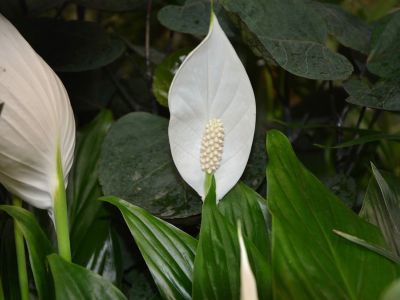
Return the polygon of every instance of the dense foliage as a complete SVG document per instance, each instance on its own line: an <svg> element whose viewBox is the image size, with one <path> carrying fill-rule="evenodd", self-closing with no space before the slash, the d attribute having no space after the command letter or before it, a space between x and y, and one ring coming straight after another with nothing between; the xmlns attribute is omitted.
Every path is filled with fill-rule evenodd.
<svg viewBox="0 0 400 300"><path fill-rule="evenodd" d="M0 12L14 24L29 43L57 73L68 91L77 124L75 158L69 179L67 194L72 263L66 261L58 255L53 223L45 212L25 204L21 207L11 206L11 195L2 187L0 201L0 299L20 299L13 224L17 224L25 239L31 298L49 299L240 299L240 251L237 228L240 223L250 263L256 280L259 299L400 299L400 54L400 12L397 0L214 0L214 13L245 67L255 93L257 109L256 131L249 160L240 182L217 203L214 180L204 200L181 178L172 159L168 137L168 92L175 73L186 57L208 33L210 15L210 0L0 0Z"/></svg>

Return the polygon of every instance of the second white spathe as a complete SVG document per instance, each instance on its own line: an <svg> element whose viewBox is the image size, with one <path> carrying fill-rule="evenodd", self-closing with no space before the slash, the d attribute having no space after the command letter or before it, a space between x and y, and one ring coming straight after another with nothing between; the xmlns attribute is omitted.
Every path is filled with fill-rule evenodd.
<svg viewBox="0 0 400 300"><path fill-rule="evenodd" d="M177 72L171 85L168 98L170 114L169 133L169 138L172 156L175 164L181 176L204 199L204 184L205 174L202 170L200 162L200 149L205 128L210 120L215 119L222 121L224 132L224 139L222 156L218 168L215 172L217 200L221 199L239 180L244 170L248 160L254 135L256 111L254 93L249 79L243 65L219 24L216 17L213 13L209 32L205 38L187 57Z"/></svg>
<svg viewBox="0 0 400 300"><path fill-rule="evenodd" d="M75 121L67 93L60 79L44 61L31 47L12 24L0 13L0 100L4 105L0 119L0 182L12 193L34 206L43 209L53 209L53 194L58 186L57 173L57 150L60 152L65 181L72 165L75 142Z"/></svg>

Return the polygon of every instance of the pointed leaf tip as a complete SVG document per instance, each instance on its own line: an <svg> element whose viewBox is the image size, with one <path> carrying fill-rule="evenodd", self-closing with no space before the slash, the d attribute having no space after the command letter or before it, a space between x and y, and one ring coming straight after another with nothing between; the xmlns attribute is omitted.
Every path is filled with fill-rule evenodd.
<svg viewBox="0 0 400 300"><path fill-rule="evenodd" d="M218 119L222 121L225 135L221 162L219 168L215 171L217 200L221 199L236 183L240 179L248 160L254 135L255 123L255 99L251 84L243 65L219 24L216 16L212 14L210 30L204 40L187 57L177 72L170 87L168 99L171 116L169 126L169 138L172 156L177 169L185 181L204 199L204 181L205 173L201 171L200 156L200 149L203 133L207 123L212 119Z"/></svg>
<svg viewBox="0 0 400 300"><path fill-rule="evenodd" d="M36 207L46 209L51 209L53 205L52 201L53 195L58 185L57 174L57 150L60 148L65 182L72 164L75 139L75 121L67 93L59 78L31 47L12 24L0 14L0 88L0 98L4 105L0 121L0 182L12 193Z"/></svg>

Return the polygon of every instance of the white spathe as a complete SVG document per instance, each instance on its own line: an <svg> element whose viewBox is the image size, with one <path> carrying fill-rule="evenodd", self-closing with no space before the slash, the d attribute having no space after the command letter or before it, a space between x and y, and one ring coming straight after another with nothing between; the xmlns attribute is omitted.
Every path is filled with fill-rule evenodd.
<svg viewBox="0 0 400 300"><path fill-rule="evenodd" d="M258 300L257 286L255 278L250 266L247 253L242 234L240 225L238 225L238 235L240 250L240 300Z"/></svg>
<svg viewBox="0 0 400 300"><path fill-rule="evenodd" d="M255 99L252 87L243 65L219 24L216 16L212 13L210 29L206 37L187 57L177 72L171 85L168 98L170 114L169 131L169 138L172 156L177 169L185 181L204 199L204 185L205 173L201 170L200 157L200 150L203 133L208 122L213 119L218 119L222 121L225 133L222 157L219 168L215 172L217 200L221 199L239 180L244 170L248 160L254 135L256 114Z"/></svg>
<svg viewBox="0 0 400 300"><path fill-rule="evenodd" d="M58 185L57 174L57 149L60 149L62 165L64 172L65 183L72 164L75 141L75 121L67 93L61 81L53 71L31 47L12 24L5 17L0 14L0 100L4 105L0 118L0 182L12 193L34 206L43 209L53 209L53 194Z"/></svg>

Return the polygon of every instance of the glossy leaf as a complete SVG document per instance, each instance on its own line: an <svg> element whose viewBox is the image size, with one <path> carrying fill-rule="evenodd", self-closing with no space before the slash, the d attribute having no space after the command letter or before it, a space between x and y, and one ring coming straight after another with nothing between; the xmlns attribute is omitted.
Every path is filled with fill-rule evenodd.
<svg viewBox="0 0 400 300"><path fill-rule="evenodd" d="M344 87L347 93L349 93L350 97L346 99L347 102L358 105L363 106L380 109L391 111L400 111L400 81L397 79L389 80L385 80L379 81L371 87L366 82L356 79L352 79L344 83Z"/></svg>
<svg viewBox="0 0 400 300"><path fill-rule="evenodd" d="M163 60L160 64L156 66L153 77L153 84L152 88L154 95L159 103L164 106L168 108L168 92L174 76L176 72L186 57L189 51L185 49L174 52Z"/></svg>
<svg viewBox="0 0 400 300"><path fill-rule="evenodd" d="M187 183L204 199L204 186L205 172L202 171L200 163L200 149L202 137L207 124L211 119L218 119L223 123L224 135L223 152L219 167L214 173L217 183L217 200L221 199L237 182L242 175L248 160L252 144L255 127L255 100L253 90L245 69L231 44L219 25L216 15L212 14L209 33L196 49L191 52L182 64L175 76L168 94L170 114L170 121L168 131L172 156L175 164L180 174Z"/></svg>
<svg viewBox="0 0 400 300"><path fill-rule="evenodd" d="M35 216L30 212L22 208L11 206L1 205L0 210L4 211L12 217L17 223L23 235L26 242L29 254L29 258L35 283L38 293L40 299L53 299L53 287L51 284L51 277L48 271L46 256L54 252L51 243L36 220Z"/></svg>
<svg viewBox="0 0 400 300"><path fill-rule="evenodd" d="M103 144L99 168L99 179L102 186L104 195L115 195L147 210L153 214L163 218L183 218L200 214L202 202L196 194L179 178L168 150L168 136L167 131L168 121L164 118L147 113L137 112L126 115L117 121L110 129Z"/></svg>
<svg viewBox="0 0 400 300"><path fill-rule="evenodd" d="M248 38L252 43L264 57L268 61L271 57L283 68L293 74L312 79L330 80L345 79L352 73L353 68L349 61L343 56L334 52L325 46L328 30L323 18L313 10L311 6L301 0L270 0L249 2L245 0L223 0L223 7L241 22L237 22L240 28L244 28L244 32L253 38Z"/></svg>
<svg viewBox="0 0 400 300"><path fill-rule="evenodd" d="M219 209L226 219L230 221L233 226L239 221L242 229L243 235L253 243L264 257L269 260L270 258L270 239L268 229L268 218L267 203L262 197L249 187L242 183L238 183L218 204Z"/></svg>
<svg viewBox="0 0 400 300"><path fill-rule="evenodd" d="M367 67L372 73L385 78L398 78L400 74L400 59L398 54L398 50L400 46L400 12L395 12L387 18L391 18L382 25L377 27L374 33L375 37L374 37L371 50L368 59Z"/></svg>
<svg viewBox="0 0 400 300"><path fill-rule="evenodd" d="M66 261L56 254L51 254L48 259L53 277L56 295L56 300L95 299L114 300L118 299L125 300L126 298L114 285L97 274L86 269L80 266Z"/></svg>
<svg viewBox="0 0 400 300"><path fill-rule="evenodd" d="M373 179L371 177L360 214L364 219L380 228L391 251L400 257L400 183L398 179L385 173L381 174L377 168L372 164Z"/></svg>
<svg viewBox="0 0 400 300"><path fill-rule="evenodd" d="M125 49L124 43L120 40L110 36L104 29L94 22L72 21L65 21L56 19L44 18L39 19L33 19L20 24L20 28L23 34L33 47L56 71L65 72L77 72L91 70L102 67L111 63L121 56Z"/></svg>
<svg viewBox="0 0 400 300"><path fill-rule="evenodd" d="M93 258L100 259L100 257L94 254L104 250L105 245L112 247L109 236L109 227L108 214L102 203L96 200L102 195L101 188L98 182L98 163L102 144L106 134L113 121L111 112L107 111L102 111L91 123L78 133L74 164L71 170L70 184L67 191L71 241L73 261L84 266L88 264L92 266L105 263L100 261L94 262ZM109 261L110 265L115 262Z"/></svg>
<svg viewBox="0 0 400 300"><path fill-rule="evenodd" d="M11 23L9 23L0 13L0 77L0 98L4 104L0 121L0 182L12 193L36 207L44 209L53 209L53 196L59 184L57 173L57 155L60 151L63 172L65 183L72 164L75 139L75 121L67 93L61 81L51 69L36 53Z"/></svg>
<svg viewBox="0 0 400 300"><path fill-rule="evenodd" d="M102 200L110 203L116 206L121 212L126 222L157 285L161 295L166 299L191 299L193 263L197 244L197 240L170 224L151 215L143 209L116 197L103 197Z"/></svg>
<svg viewBox="0 0 400 300"><path fill-rule="evenodd" d="M335 234L334 229L359 237L369 243L382 247L386 246L382 235L376 227L366 222L349 209L307 170L303 166L296 157L287 138L280 132L273 130L267 134L267 149L269 157L269 163L267 169L267 178L269 207L272 214L272 247L273 283L274 299L319 299L323 298L336 299L377 299L385 286L398 276L400 269L396 264L377 254L345 240Z"/></svg>
<svg viewBox="0 0 400 300"><path fill-rule="evenodd" d="M195 259L193 279L193 299L239 299L240 293L240 255L239 244L237 236L236 226L229 222L219 211L216 205L215 181L214 179L206 197L203 207L199 242ZM248 239L244 238L251 267L254 273L257 282L258 294L261 299L271 299L271 285L270 268L264 256L258 250Z"/></svg>

